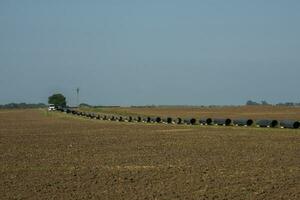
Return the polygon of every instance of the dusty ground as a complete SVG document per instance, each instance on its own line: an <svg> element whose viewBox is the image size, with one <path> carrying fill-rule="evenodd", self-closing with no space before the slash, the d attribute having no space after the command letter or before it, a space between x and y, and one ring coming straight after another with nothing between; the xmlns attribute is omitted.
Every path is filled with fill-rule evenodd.
<svg viewBox="0 0 300 200"><path fill-rule="evenodd" d="M91 109L94 111L109 113L113 113L129 115L142 115L172 117L186 117L207 118L209 117L214 118L226 118L237 119L241 118L250 119L275 119L279 120L286 119L296 120L300 120L300 107L289 107L281 106L283 107L275 106L237 106L235 107L215 107L211 108L207 107L175 107L137 108L125 108L127 107L119 108L111 108Z"/></svg>
<svg viewBox="0 0 300 200"><path fill-rule="evenodd" d="M156 125L98 121L81 119L61 113L49 114L39 110L22 110L18 111L0 111L0 199L131 199L229 199L239 199L243 200L252 199L300 199L300 130L270 129L228 127L196 127L181 125Z"/></svg>

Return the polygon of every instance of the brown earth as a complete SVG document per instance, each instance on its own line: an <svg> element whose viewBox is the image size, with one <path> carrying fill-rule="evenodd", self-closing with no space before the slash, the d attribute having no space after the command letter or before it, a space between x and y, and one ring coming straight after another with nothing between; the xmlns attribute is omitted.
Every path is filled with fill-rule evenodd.
<svg viewBox="0 0 300 200"><path fill-rule="evenodd" d="M300 130L246 128L232 127L209 127L178 125L164 125L112 122L83 119L65 114L57 113L49 113L39 110L17 110L15 111L0 111L0 199L149 199L229 199L239 199L243 200L252 199L300 199Z"/></svg>
<svg viewBox="0 0 300 200"><path fill-rule="evenodd" d="M208 118L226 118L237 119L241 118L250 119L275 119L279 120L286 119L296 120L300 120L300 107L273 106L230 106L226 107L165 107L122 107L112 108L90 109L91 111L129 115L140 115L151 116L174 117L185 117Z"/></svg>

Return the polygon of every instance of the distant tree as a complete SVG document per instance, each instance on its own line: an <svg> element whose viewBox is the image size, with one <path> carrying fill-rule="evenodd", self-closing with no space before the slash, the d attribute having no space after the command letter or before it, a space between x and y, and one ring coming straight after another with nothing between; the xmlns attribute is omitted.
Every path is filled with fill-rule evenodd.
<svg viewBox="0 0 300 200"><path fill-rule="evenodd" d="M291 102L287 102L283 103L279 103L275 105L280 106L287 106L291 107L295 106L299 106L300 104Z"/></svg>
<svg viewBox="0 0 300 200"><path fill-rule="evenodd" d="M78 107L81 107L92 108L93 106L86 103L82 103L78 105L80 106Z"/></svg>
<svg viewBox="0 0 300 200"><path fill-rule="evenodd" d="M254 101L250 100L249 99L246 103L246 105L260 105L260 104Z"/></svg>
<svg viewBox="0 0 300 200"><path fill-rule="evenodd" d="M295 106L295 103L291 102L286 102L285 105L288 106Z"/></svg>
<svg viewBox="0 0 300 200"><path fill-rule="evenodd" d="M262 102L261 100L261 105L270 105L267 101L263 100Z"/></svg>
<svg viewBox="0 0 300 200"><path fill-rule="evenodd" d="M53 94L52 96L48 97L48 103L50 104L54 104L56 106L61 106L65 107L66 105L66 99L64 95L60 94Z"/></svg>

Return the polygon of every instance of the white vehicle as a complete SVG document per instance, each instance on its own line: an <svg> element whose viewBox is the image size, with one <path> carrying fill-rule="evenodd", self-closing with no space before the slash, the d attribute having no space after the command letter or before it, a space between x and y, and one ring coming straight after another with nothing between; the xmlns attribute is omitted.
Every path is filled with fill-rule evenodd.
<svg viewBox="0 0 300 200"><path fill-rule="evenodd" d="M55 105L53 104L49 104L48 109L48 111L52 111L56 110Z"/></svg>

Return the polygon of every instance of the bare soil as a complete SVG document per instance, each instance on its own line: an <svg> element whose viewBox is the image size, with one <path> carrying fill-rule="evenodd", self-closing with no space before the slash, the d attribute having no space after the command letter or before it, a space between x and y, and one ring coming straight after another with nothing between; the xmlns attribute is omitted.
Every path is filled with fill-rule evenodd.
<svg viewBox="0 0 300 200"><path fill-rule="evenodd" d="M0 199L129 199L224 199L239 199L243 200L252 199L289 199L296 200L300 199L300 130L246 128L234 127L208 127L181 125L165 125L112 122L84 119L60 113L49 113L39 110L17 110L13 111L0 111Z"/></svg>

